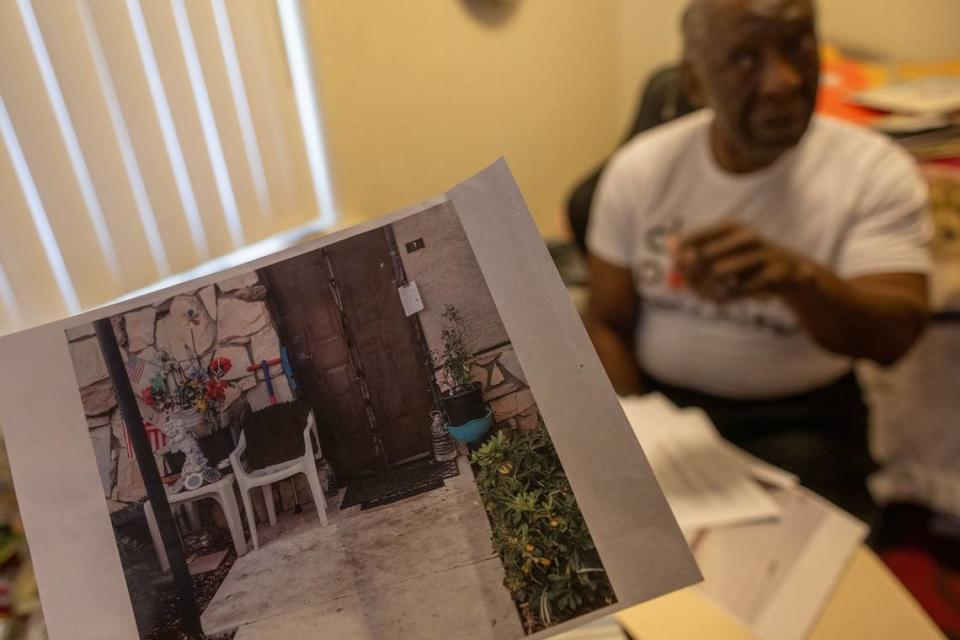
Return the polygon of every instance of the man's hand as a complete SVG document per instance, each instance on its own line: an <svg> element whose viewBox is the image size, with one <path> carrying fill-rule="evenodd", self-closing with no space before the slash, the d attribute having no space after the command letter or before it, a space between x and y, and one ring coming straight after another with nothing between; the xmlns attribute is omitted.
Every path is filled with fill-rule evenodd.
<svg viewBox="0 0 960 640"><path fill-rule="evenodd" d="M761 299L777 296L792 309L812 339L825 349L838 354L859 358L867 358L882 364L891 364L903 355L916 340L924 327L928 314L927 279L923 273L878 273L843 279L809 259L767 240L746 225L734 222L725 222L673 240L669 247L675 261L675 267L690 288L705 299L718 303L749 297Z"/></svg>
<svg viewBox="0 0 960 640"><path fill-rule="evenodd" d="M674 240L669 244L676 268L690 288L705 299L719 303L746 297L767 298L781 294L800 285L810 278L810 268L800 256L765 239L751 228L738 222L723 222Z"/></svg>

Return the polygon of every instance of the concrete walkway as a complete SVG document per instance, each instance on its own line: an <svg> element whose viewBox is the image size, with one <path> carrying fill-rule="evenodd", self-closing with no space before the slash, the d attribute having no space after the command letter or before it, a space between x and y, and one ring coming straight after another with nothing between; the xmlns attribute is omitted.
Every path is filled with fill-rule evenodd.
<svg viewBox="0 0 960 640"><path fill-rule="evenodd" d="M447 480L445 487L390 505L362 512L355 508L334 515L328 527L321 527L314 510L308 508L300 515L283 514L276 527L260 526L262 547L239 558L202 616L203 630L209 635L240 629L234 640L372 640L376 638L401 638L485 640L522 637L523 633L518 614L503 584L502 564L490 546L490 528L468 465L460 459L461 475Z"/></svg>

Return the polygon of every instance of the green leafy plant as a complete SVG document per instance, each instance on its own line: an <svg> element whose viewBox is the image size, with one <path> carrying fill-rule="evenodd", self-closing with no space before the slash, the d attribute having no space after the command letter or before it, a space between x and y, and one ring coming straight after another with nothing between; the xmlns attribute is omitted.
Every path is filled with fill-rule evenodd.
<svg viewBox="0 0 960 640"><path fill-rule="evenodd" d="M471 373L473 361L473 357L466 344L465 336L466 332L464 320L459 310L453 305L447 303L441 316L446 321L441 331L442 347L434 351L434 359L443 372L443 390L448 393L457 393L469 387L473 382Z"/></svg>
<svg viewBox="0 0 960 640"><path fill-rule="evenodd" d="M493 546L500 556L505 570L504 586L510 591L529 634L615 602L616 598L561 464L543 423L538 428L528 432L507 433L502 431L490 439L471 455L479 491L491 524Z"/></svg>

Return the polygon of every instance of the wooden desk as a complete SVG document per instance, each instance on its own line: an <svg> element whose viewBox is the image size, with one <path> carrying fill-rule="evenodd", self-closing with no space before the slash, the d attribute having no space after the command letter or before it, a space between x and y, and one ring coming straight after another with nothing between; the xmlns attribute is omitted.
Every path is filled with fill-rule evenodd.
<svg viewBox="0 0 960 640"><path fill-rule="evenodd" d="M944 640L944 636L905 589L872 552L863 547L855 556L810 636L810 640ZM616 617L637 640L757 640L755 636L738 620L691 588L631 608L619 613Z"/></svg>

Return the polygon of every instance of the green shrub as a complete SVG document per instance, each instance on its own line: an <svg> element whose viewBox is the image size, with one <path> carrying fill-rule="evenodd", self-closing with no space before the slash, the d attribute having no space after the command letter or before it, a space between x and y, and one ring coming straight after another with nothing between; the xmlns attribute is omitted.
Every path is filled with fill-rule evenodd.
<svg viewBox="0 0 960 640"><path fill-rule="evenodd" d="M528 634L615 602L615 596L568 481L546 430L541 424L536 430L508 435L502 430L471 455L480 494L491 523L493 546L500 556L505 570L504 584L511 594L521 614Z"/></svg>

